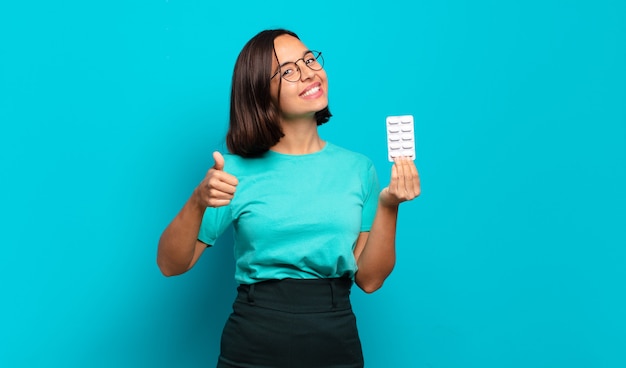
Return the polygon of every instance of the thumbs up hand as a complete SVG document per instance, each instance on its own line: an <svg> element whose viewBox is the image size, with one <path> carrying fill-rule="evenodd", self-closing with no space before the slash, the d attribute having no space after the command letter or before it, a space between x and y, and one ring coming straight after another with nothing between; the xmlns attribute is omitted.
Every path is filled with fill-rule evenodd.
<svg viewBox="0 0 626 368"><path fill-rule="evenodd" d="M219 207L228 205L234 196L238 181L236 177L224 171L225 162L223 156L217 151L212 154L215 162L213 167L209 169L205 177L195 190L194 195L200 204L204 207Z"/></svg>

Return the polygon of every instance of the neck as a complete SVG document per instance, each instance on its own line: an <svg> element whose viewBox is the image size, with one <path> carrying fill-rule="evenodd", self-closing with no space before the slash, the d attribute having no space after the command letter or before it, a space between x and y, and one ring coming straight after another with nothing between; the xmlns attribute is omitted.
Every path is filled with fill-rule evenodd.
<svg viewBox="0 0 626 368"><path fill-rule="evenodd" d="M295 155L302 154L307 154L319 151L324 147L325 143L318 135L317 122L313 119L298 119L296 120L282 120L281 125L284 135L277 144L276 144L270 149L276 152Z"/></svg>

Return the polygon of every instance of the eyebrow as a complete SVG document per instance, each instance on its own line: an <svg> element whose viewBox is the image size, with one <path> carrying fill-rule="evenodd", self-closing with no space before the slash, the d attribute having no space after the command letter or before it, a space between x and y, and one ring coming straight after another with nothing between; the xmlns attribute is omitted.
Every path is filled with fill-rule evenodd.
<svg viewBox="0 0 626 368"><path fill-rule="evenodd" d="M308 54L308 53L312 53L312 50L307 50L302 54L302 58L295 60L297 61L304 58L304 56ZM287 64L291 63L295 63L295 61L287 61L289 62L285 62L279 65L279 67L282 67Z"/></svg>

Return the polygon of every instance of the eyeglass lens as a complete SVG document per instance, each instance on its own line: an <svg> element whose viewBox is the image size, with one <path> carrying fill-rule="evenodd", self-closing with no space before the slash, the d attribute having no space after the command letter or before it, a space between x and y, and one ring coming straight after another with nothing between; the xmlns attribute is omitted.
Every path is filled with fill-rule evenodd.
<svg viewBox="0 0 626 368"><path fill-rule="evenodd" d="M315 51L311 51L306 54L302 59L297 60L294 62L288 62L282 65L278 71L284 79L291 82L295 82L299 80L301 76L300 68L297 63L302 60L305 65L312 70L321 70L324 62L321 52Z"/></svg>

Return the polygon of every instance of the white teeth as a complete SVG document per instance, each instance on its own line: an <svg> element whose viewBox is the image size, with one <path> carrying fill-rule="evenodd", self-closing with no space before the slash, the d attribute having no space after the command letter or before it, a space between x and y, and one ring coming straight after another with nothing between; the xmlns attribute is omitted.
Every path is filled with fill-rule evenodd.
<svg viewBox="0 0 626 368"><path fill-rule="evenodd" d="M304 92L303 97L306 97L313 94L318 92L320 88L319 85L318 87L314 87L309 90L305 93Z"/></svg>

